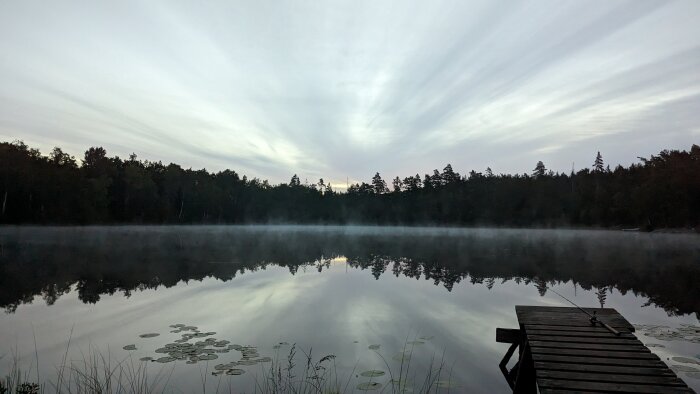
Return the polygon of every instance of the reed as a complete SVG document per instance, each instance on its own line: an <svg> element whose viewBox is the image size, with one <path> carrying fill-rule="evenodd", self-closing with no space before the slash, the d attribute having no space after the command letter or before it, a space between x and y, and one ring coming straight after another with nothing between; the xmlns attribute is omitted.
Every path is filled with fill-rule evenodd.
<svg viewBox="0 0 700 394"><path fill-rule="evenodd" d="M253 371L253 387L247 392L283 394L321 394L363 392L356 384L379 383L377 392L394 394L410 392L419 393L450 392L451 384L445 384L451 377L451 369L447 374L447 380L440 380L446 376L445 363L445 352L438 358L433 355L427 369L417 370L411 362L415 345L405 342L399 364L394 368L378 350L374 351L386 367L385 374L377 379L371 376L361 382L353 379L361 376L356 373L359 360L355 362L351 371L340 374L335 355L331 354L316 358L311 347L307 352L293 344L286 354L277 353L268 367L261 364L257 372ZM126 393L147 394L174 390L168 384L174 368L162 369L155 374L148 370L149 363L136 360L130 355L122 359L117 359L107 350L106 354L91 346L76 360L69 360L70 338L61 362L56 368L55 377L40 382L38 371L33 371L34 365L39 369L38 351L28 370L22 370L17 351L13 353L8 374L0 378L0 394L35 394L48 392L57 393L81 394L85 393L116 394ZM228 391L233 392L231 379L221 376L216 386L216 392L226 391L220 387L228 381ZM208 367L200 376L202 393L207 391Z"/></svg>

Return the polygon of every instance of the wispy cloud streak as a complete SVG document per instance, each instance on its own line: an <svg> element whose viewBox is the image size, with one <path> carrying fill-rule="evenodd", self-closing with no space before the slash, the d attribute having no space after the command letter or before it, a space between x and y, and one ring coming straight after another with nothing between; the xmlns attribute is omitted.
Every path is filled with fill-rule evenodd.
<svg viewBox="0 0 700 394"><path fill-rule="evenodd" d="M141 157L214 170L230 168L277 182L287 180L293 172L310 179L322 177L337 184L370 177L376 170L388 177L427 172L448 162L460 171L490 167L499 172L525 172L540 159L556 170L587 166L599 149L611 164L627 164L664 148L686 148L698 142L700 87L700 4L696 1L614 1L592 5L585 1L497 2L483 0L466 2L437 1L227 2L124 1L106 4L84 1L65 3L3 2L0 6L0 139L21 139L46 151L56 144L79 156L87 146L100 145L123 157L134 151Z"/></svg>

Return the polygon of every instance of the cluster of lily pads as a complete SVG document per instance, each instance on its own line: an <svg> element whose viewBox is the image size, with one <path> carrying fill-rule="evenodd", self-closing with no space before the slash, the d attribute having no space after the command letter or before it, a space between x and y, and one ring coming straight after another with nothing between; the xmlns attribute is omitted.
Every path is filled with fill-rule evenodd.
<svg viewBox="0 0 700 394"><path fill-rule="evenodd" d="M214 367L213 375L241 375L246 371L234 367L239 366L249 366L273 361L270 357L260 357L256 347L232 344L227 340L218 340L214 338L215 332L202 332L196 327L183 324L173 324L171 333L183 333L182 337L155 350L155 353L164 355L156 358L150 357L142 357L140 361L150 361L162 363L167 363L179 360L184 360L186 364L195 364L200 361L208 361L217 359L219 354L237 351L241 353L240 360L232 362L219 364ZM140 334L140 338L150 338L158 336L158 333ZM122 348L131 351L138 349L132 344ZM206 338L192 343L190 340Z"/></svg>
<svg viewBox="0 0 700 394"><path fill-rule="evenodd" d="M383 389L383 384L372 380L372 378L376 378L384 376L386 372L379 370L370 370L359 373L359 376L370 378L370 381L361 383L356 386L356 389L362 391L371 391ZM406 342L406 345L411 347L411 349L405 349L391 357L393 360L403 363L409 361L412 355L412 347L423 345L428 341L432 340L435 336L424 336L412 341ZM413 391L406 379L392 379L387 383L394 386L394 390L403 393L409 393ZM439 380L434 383L436 387L445 389L458 387L455 381L448 380ZM381 344L372 344L368 346L369 350L377 351L381 348ZM358 344L358 341L353 342Z"/></svg>
<svg viewBox="0 0 700 394"><path fill-rule="evenodd" d="M661 325L643 325L634 325L636 329L642 333L645 336L661 340L670 341L682 341L700 344L700 326L696 326L688 324L682 324L677 328L673 328Z"/></svg>
<svg viewBox="0 0 700 394"><path fill-rule="evenodd" d="M660 325L649 325L635 324L634 326L638 332L644 336L663 341L679 341L700 344L700 326L686 324L682 324L676 328ZM678 373L682 372L687 376L696 379L700 379L700 353L695 358L687 357L670 357L669 360L681 364L675 364L669 365L669 368ZM657 347L661 348L666 347L662 344L656 343L646 343L646 347Z"/></svg>

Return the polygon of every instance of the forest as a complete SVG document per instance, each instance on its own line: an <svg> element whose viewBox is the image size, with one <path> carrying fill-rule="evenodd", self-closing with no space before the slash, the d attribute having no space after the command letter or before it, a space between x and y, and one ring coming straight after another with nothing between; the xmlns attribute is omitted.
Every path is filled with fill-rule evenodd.
<svg viewBox="0 0 700 394"><path fill-rule="evenodd" d="M592 166L569 174L550 171L539 161L529 174L495 174L488 168L483 172L472 171L463 175L455 171L450 164L430 174L396 177L387 182L377 172L368 183L350 185L346 193L336 192L321 179L315 184L302 184L295 174L288 183L273 185L257 178L251 179L232 170L216 172L183 168L179 165L140 160L133 154L127 159L109 156L103 147L90 147L80 161L56 147L47 156L19 141L0 143L0 223L9 224L220 224L265 223L362 224L545 227L594 227L654 229L665 228L695 228L700 222L700 146L694 145L688 150L664 150L627 167L619 166L613 169L606 165L600 152L592 155Z"/></svg>

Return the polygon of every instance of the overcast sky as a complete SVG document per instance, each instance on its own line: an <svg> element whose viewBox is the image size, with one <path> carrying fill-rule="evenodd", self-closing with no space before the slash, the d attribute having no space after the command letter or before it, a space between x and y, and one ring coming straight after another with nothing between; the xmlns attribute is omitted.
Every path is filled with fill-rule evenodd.
<svg viewBox="0 0 700 394"><path fill-rule="evenodd" d="M0 1L0 140L20 139L46 153L55 145L79 157L91 145L123 157L134 151L140 158L211 170L230 168L245 174L285 183L293 173L314 181L321 177L343 187L346 181L367 180L378 170L386 179L439 169L449 162L458 171L530 172L539 159L553 170L590 167L598 150L610 165L627 164L666 148L685 149L700 141L700 1L562 1L424 1L220 1Z"/></svg>

